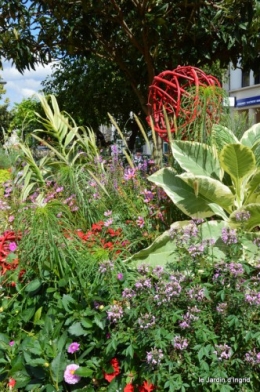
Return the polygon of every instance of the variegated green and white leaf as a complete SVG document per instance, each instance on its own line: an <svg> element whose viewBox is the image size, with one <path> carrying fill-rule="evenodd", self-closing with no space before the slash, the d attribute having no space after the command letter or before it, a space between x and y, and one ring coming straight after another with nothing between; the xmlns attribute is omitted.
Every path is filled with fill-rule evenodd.
<svg viewBox="0 0 260 392"><path fill-rule="evenodd" d="M233 181L236 189L236 193L240 201L241 198L240 195L242 191L241 187L243 179L250 176L256 168L256 163L254 155L250 148L241 144L230 144L225 146L224 147L219 156L220 162L224 170L229 174Z"/></svg>
<svg viewBox="0 0 260 392"><path fill-rule="evenodd" d="M228 217L225 212L224 209L217 204L215 203L209 203L209 207L211 208L215 215L219 216L225 221L229 220L228 219Z"/></svg>
<svg viewBox="0 0 260 392"><path fill-rule="evenodd" d="M256 143L260 142L260 123L256 124L255 124L251 127L245 132L240 140L240 143L247 147L252 148Z"/></svg>
<svg viewBox="0 0 260 392"><path fill-rule="evenodd" d="M253 193L257 193L254 195L256 196L260 195L260 169L256 171L250 179L247 184L246 191L246 198L245 203L247 204L251 197Z"/></svg>
<svg viewBox="0 0 260 392"><path fill-rule="evenodd" d="M230 189L219 181L205 176L194 176L189 173L184 173L177 176L180 178L194 190L194 194L195 198L199 197L204 200L208 208L212 211L208 204L211 203L215 203L222 207L226 211L231 214L232 208L234 204L235 198L233 194Z"/></svg>
<svg viewBox="0 0 260 392"><path fill-rule="evenodd" d="M148 177L148 180L163 188L166 193L171 199L174 203L182 212L188 216L198 218L203 218L213 216L214 214L208 205L208 201L200 195L196 196L193 187L187 184L183 179L176 175L173 169L169 168L163 168L155 173Z"/></svg>
<svg viewBox="0 0 260 392"><path fill-rule="evenodd" d="M231 130L219 124L214 124L212 128L212 132L211 136L212 144L217 148L218 152L220 152L226 144L235 144L239 143L239 141Z"/></svg>
<svg viewBox="0 0 260 392"><path fill-rule="evenodd" d="M218 179L222 179L223 175L223 171L220 166L219 162L216 148L208 146L208 145L196 142L184 141L176 140L171 143L172 152L174 157L178 162L183 169L195 175L202 175L207 176Z"/></svg>
<svg viewBox="0 0 260 392"><path fill-rule="evenodd" d="M252 146L252 151L254 154L256 161L256 165L259 169L260 167L260 140L259 142L255 143L253 147Z"/></svg>

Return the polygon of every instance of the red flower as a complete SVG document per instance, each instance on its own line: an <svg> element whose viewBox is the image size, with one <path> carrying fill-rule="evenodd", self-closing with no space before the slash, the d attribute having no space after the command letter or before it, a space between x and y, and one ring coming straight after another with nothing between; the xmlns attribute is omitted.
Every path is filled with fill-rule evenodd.
<svg viewBox="0 0 260 392"><path fill-rule="evenodd" d="M156 387L152 384L146 381L144 381L141 387L137 388L139 389L139 392L152 392L155 388Z"/></svg>
<svg viewBox="0 0 260 392"><path fill-rule="evenodd" d="M131 384L127 384L124 389L124 392L134 392L134 386Z"/></svg>
<svg viewBox="0 0 260 392"><path fill-rule="evenodd" d="M79 238L83 240L85 240L85 235L83 231L81 230L77 230L76 233Z"/></svg>
<svg viewBox="0 0 260 392"><path fill-rule="evenodd" d="M17 268L18 264L18 259L11 260L13 261L11 262L7 262L7 257L10 252L9 246L10 242L16 241L16 242L21 239L21 234L17 234L11 231L7 231L0 236L0 275L4 275L8 270L13 270Z"/></svg>
<svg viewBox="0 0 260 392"><path fill-rule="evenodd" d="M116 376L120 374L120 369L118 360L115 358L113 358L110 362L111 366L113 367L114 371L113 373L104 373L104 378L109 382L111 382Z"/></svg>
<svg viewBox="0 0 260 392"><path fill-rule="evenodd" d="M115 230L111 228L108 228L107 231L107 235L108 233L111 237L115 237L121 235L122 231L122 229L118 228L120 229Z"/></svg>
<svg viewBox="0 0 260 392"><path fill-rule="evenodd" d="M104 244L103 247L104 249L108 248L109 249L113 249L114 245L112 242L108 242Z"/></svg>
<svg viewBox="0 0 260 392"><path fill-rule="evenodd" d="M10 378L9 381L8 385L11 389L12 388L15 386L16 382L16 380L12 378Z"/></svg>
<svg viewBox="0 0 260 392"><path fill-rule="evenodd" d="M103 225L104 227L104 223L103 221L99 221L99 222L92 224L92 229L94 232L98 232L102 231Z"/></svg>

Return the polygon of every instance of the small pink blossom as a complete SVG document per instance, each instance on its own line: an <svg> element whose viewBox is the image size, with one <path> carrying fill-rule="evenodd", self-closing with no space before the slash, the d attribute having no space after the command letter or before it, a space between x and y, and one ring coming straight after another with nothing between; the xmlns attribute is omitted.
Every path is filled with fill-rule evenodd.
<svg viewBox="0 0 260 392"><path fill-rule="evenodd" d="M17 244L14 242L10 242L9 245L9 250L13 252L17 249Z"/></svg>
<svg viewBox="0 0 260 392"><path fill-rule="evenodd" d="M138 219L136 221L137 226L140 226L138 227L143 228L145 224L144 218L140 216L138 216Z"/></svg>
<svg viewBox="0 0 260 392"><path fill-rule="evenodd" d="M10 341L9 343L9 347L10 345L12 347L13 345L14 347L15 341Z"/></svg>
<svg viewBox="0 0 260 392"><path fill-rule="evenodd" d="M67 366L64 372L64 379L66 383L71 384L75 384L79 382L81 378L81 377L75 374L75 369L76 371L79 367L79 365L75 364L71 364Z"/></svg>
<svg viewBox="0 0 260 392"><path fill-rule="evenodd" d="M72 354L79 350L80 348L80 344L76 342L74 342L70 344L67 351Z"/></svg>
<svg viewBox="0 0 260 392"><path fill-rule="evenodd" d="M8 222L10 222L10 223L14 221L15 218L12 214L10 217L9 215Z"/></svg>
<svg viewBox="0 0 260 392"><path fill-rule="evenodd" d="M108 210L104 212L104 216L110 216L112 213L112 211L110 210Z"/></svg>
<svg viewBox="0 0 260 392"><path fill-rule="evenodd" d="M111 218L107 219L104 223L105 228L106 227L110 226L113 222L113 218Z"/></svg>

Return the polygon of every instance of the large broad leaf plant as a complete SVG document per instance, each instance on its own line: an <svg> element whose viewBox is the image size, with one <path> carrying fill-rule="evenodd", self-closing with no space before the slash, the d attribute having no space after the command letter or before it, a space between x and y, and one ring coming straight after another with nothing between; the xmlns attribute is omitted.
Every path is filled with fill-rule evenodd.
<svg viewBox="0 0 260 392"><path fill-rule="evenodd" d="M162 188L181 211L192 219L205 219L201 226L201 231L203 235L203 239L214 238L217 244L221 244L221 236L223 228L238 229L245 234L244 249L248 248L246 244L248 239L258 236L256 229L260 224L260 124L256 124L246 131L239 141L232 131L221 125L214 125L212 130L211 145L196 142L176 140L171 142L172 155L182 169L182 174L171 167L163 168L151 175L148 179ZM156 258L157 263L163 264L174 261L174 245L168 231L161 236L148 248L131 257L130 261L136 263L151 262L151 259ZM171 227L181 230L185 224L189 225L190 221L176 222ZM215 245L215 258L220 259L223 255L220 247ZM255 250L250 249L250 258L254 258L253 254Z"/></svg>
<svg viewBox="0 0 260 392"><path fill-rule="evenodd" d="M242 224L246 231L252 231L255 227L260 225L260 159L259 155L260 141L260 124L256 124L246 131L240 140L228 129L217 124L213 128L211 146L202 143L176 140L171 143L172 152L173 156L185 172L178 174L173 168L163 168L150 176L149 180L162 187L179 209L191 218L208 218L218 215L232 227L236 227ZM238 219L242 212L247 214L248 218L245 222Z"/></svg>

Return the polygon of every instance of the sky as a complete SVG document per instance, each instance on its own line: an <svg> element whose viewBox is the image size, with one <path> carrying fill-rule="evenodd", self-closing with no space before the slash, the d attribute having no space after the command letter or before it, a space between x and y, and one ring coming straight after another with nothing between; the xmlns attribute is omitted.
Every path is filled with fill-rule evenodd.
<svg viewBox="0 0 260 392"><path fill-rule="evenodd" d="M25 70L22 75L15 67L11 65L11 62L3 61L3 70L0 70L0 74L4 81L7 82L4 86L6 93L1 99L10 98L10 103L9 108L11 109L14 105L14 103L20 103L24 99L31 97L42 89L41 83L47 76L51 75L51 64L44 67L41 65L35 66L35 71L31 70Z"/></svg>

